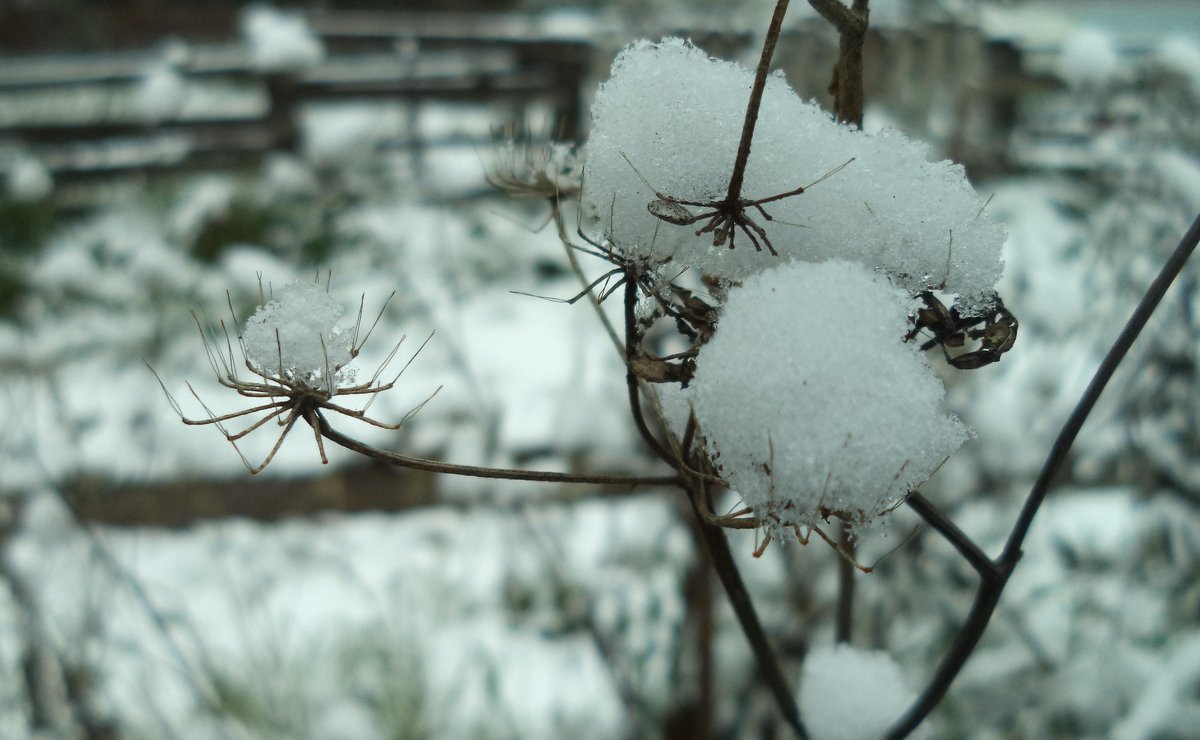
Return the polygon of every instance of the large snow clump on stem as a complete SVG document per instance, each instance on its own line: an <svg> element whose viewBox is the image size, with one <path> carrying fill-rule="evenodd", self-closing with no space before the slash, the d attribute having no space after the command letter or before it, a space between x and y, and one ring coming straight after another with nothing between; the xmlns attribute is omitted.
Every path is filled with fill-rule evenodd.
<svg viewBox="0 0 1200 740"><path fill-rule="evenodd" d="M833 515L858 527L875 525L886 511L928 478L969 435L962 423L940 410L945 390L914 343L903 343L911 300L884 278L853 262L833 261L819 264L788 263L753 276L730 291L717 332L700 351L691 391L695 413L719 472L768 526L815 526Z"/></svg>
<svg viewBox="0 0 1200 740"><path fill-rule="evenodd" d="M988 303L1001 270L1002 228L991 222L959 164L927 161L928 147L889 130L872 136L836 122L816 105L799 99L780 75L771 76L765 89L741 197L754 200L805 186L854 158L854 162L804 193L763 206L775 220L769 222L754 209L746 211L766 231L780 258L758 251L739 233L736 250L712 246L712 234L695 235L701 224L678 226L661 222L646 210L658 193L685 200L720 200L726 195L753 78L752 71L714 59L679 38L659 42L637 41L616 57L610 78L596 93L583 196L595 236L607 236L614 248L628 256L696 268L711 276L735 281L784 261L848 259L885 272L911 293L940 286L959 295L960 311Z"/></svg>
<svg viewBox="0 0 1200 740"><path fill-rule="evenodd" d="M324 387L336 372L352 360L353 335L336 324L343 311L342 306L317 284L294 281L274 292L271 299L247 320L242 339L247 360L258 371L265 375L280 376L309 383L315 387Z"/></svg>

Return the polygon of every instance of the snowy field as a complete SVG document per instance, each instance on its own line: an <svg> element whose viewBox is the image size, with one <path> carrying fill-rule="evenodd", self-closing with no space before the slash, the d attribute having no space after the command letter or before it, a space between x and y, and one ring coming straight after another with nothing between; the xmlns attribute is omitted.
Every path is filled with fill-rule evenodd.
<svg viewBox="0 0 1200 740"><path fill-rule="evenodd" d="M394 388L372 402L370 417L393 422L441 391L399 432L333 416L335 428L381 448L479 466L655 471L627 415L624 365L586 300L570 305L532 297L578 294L544 201L446 203L424 194L404 156L372 150L373 112L341 109L306 120L306 157L273 157L258 172L197 177L119 195L102 208L42 225L55 185L30 157L7 160L0 263L26 285L0 323L0 563L0 738L67 738L110 725L129 738L597 738L658 736L670 712L694 700L698 669L685 581L700 559L674 491L562 502L578 488L443 478L438 505L399 514L324 514L270 524L221 518L178 530L78 527L59 495L69 480L85 474L129 485L248 477L240 456L214 427L181 425L147 362L190 417L236 412L247 403L215 382L191 310L216 338L231 303L240 324L259 305L260 278L274 289L319 274L351 322L363 299L367 324L396 291L355 366L367 378L403 337L391 375L412 358ZM1192 738L1200 724L1200 302L1195 263L1186 269L1080 437L1067 470L1035 524L1022 562L982 643L925 731L928 737ZM1122 323L1200 207L1200 38L1169 36L1130 58L1112 33L1083 28L1066 36L1054 67L1064 86L1028 105L1014 140L1030 142L1022 174L976 186L991 221L1007 230L998 292L1020 320L1020 338L999 363L962 373L931 357L947 388L946 407L974 436L934 421L960 447L921 490L991 554L998 551L1054 437ZM925 682L969 605L975 581L968 565L901 508L889 526L863 535L861 561L887 560L859 579L855 644L867 654L832 649L839 557L823 543L773 545L756 560L760 532L730 532L732 548L803 706L821 708L858 689L856 719L885 723ZM719 674L715 720L730 736L753 737L778 721L733 616L718 593L712 648ZM443 193L483 184L491 152L432 151L424 166ZM297 427L260 476L280 481L325 473L312 435ZM261 42L264 66L302 64L315 53L303 29L281 24ZM238 443L253 466L272 452L279 430L271 423ZM942 233L946 213L915 214L910 239L942 264L921 226ZM817 710L816 737L870 737L858 726ZM431 111L432 126L488 127L489 112ZM619 161L610 171L615 193L641 187ZM646 173L677 187L645 141ZM987 264L959 288L968 295L996 279ZM326 442L330 469L363 462ZM867 133L875 134L888 112L868 109ZM585 272L598 277L608 264L584 256ZM642 209L612 217L632 230ZM832 356L850 367L862 356L850 350ZM618 299L604 306L619 323Z"/></svg>

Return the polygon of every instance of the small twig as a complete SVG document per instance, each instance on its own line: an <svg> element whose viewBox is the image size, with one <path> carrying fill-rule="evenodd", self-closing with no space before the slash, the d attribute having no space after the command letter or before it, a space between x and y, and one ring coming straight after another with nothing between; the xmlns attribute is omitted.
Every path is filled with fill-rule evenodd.
<svg viewBox="0 0 1200 740"><path fill-rule="evenodd" d="M913 731L944 698L950 686L974 650L987 627L1007 583L1022 555L1022 545L1034 518L1048 493L1050 484L1065 461L1070 448L1108 382L1200 241L1200 216L1197 216L1148 289L1100 365L1087 388L1058 435L1014 525L1001 556L991 564L992 570L980 570L981 582L972 607L962 627L924 692L890 731L888 738L903 738Z"/></svg>
<svg viewBox="0 0 1200 740"><path fill-rule="evenodd" d="M570 243L562 217L561 200L555 204L553 216L560 241L564 248L570 269L580 282L583 287L587 288L587 297L601 324L611 340L618 353L622 353L622 343L616 330L591 287L591 283L586 276L583 271L576 253L577 249ZM577 203L576 208L582 207Z"/></svg>
<svg viewBox="0 0 1200 740"><path fill-rule="evenodd" d="M829 90L834 99L834 113L839 122L852 124L861 129L863 121L864 95L863 82L863 48L866 32L869 25L869 0L855 0L849 8L838 0L809 0L810 5L839 31L839 56L835 65Z"/></svg>
<svg viewBox="0 0 1200 740"><path fill-rule="evenodd" d="M854 542L851 536L850 526L842 522L839 539L841 550L850 556L839 558L839 592L836 615L836 642L841 643L850 643L853 629L853 611L856 571L853 560L854 552Z"/></svg>
<svg viewBox="0 0 1200 740"><path fill-rule="evenodd" d="M720 528L707 523L703 516L702 491L689 486L688 495L706 551L756 658L762 679L767 683L785 720L799 738L804 739L808 737L801 720L794 693L790 688L784 676L734 560L724 533Z"/></svg>
<svg viewBox="0 0 1200 740"><path fill-rule="evenodd" d="M625 352L627 392L631 414L639 432L654 454L673 467L679 467L679 459L670 453L662 443L650 430L642 409L640 394L640 381L633 368L633 360L639 355L640 333L637 328L636 307L638 296L638 285L631 275L627 275L624 287Z"/></svg>
<svg viewBox="0 0 1200 740"><path fill-rule="evenodd" d="M726 202L736 203L740 199L742 185L770 65L790 0L778 0L769 26L760 57L747 107L735 162L727 190Z"/></svg>
<svg viewBox="0 0 1200 740"><path fill-rule="evenodd" d="M326 439L347 449L382 463L411 469L443 474L469 477L551 483L643 486L679 486L682 482L678 476L635 476L608 474L581 474L462 465L427 459L406 456L373 447L340 433L331 427L323 414L317 413L319 432Z"/></svg>
<svg viewBox="0 0 1200 740"><path fill-rule="evenodd" d="M914 492L907 497L906 503L932 527L941 534L978 573L984 579L996 578L1000 576L1000 571L975 542L931 502L919 493Z"/></svg>

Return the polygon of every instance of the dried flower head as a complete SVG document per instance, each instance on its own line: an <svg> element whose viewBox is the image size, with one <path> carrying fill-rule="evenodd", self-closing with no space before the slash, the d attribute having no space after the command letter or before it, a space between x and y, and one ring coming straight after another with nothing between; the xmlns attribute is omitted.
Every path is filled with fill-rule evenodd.
<svg viewBox="0 0 1200 740"><path fill-rule="evenodd" d="M187 388L207 412L207 419L189 419L155 372L172 406L186 425L215 425L238 452L252 475L266 468L295 424L302 419L312 430L323 463L328 463L322 439L322 428L326 423L324 413L330 411L385 429L399 429L439 391L440 387L393 425L365 415L378 394L390 390L429 340L425 341L391 380L381 384L380 379L397 354L404 336L395 345L367 382L355 383L355 372L347 365L358 356L394 294L389 297L365 335L360 336L365 298L361 300L354 328L347 330L337 324L343 310L319 284L294 282L273 293L248 320L240 333L231 298L227 298L241 360L237 360L228 325L223 319L219 324L224 335L224 350L217 338L208 336L199 317L193 312L210 365L219 383L244 397L263 402L230 414L215 415L189 383ZM237 442L272 421L283 429L262 463L254 466L238 448ZM366 404L357 409L335 402L335 398L348 396L367 397ZM225 427L232 420L261 414L238 432ZM249 372L251 377L239 376L239 365Z"/></svg>

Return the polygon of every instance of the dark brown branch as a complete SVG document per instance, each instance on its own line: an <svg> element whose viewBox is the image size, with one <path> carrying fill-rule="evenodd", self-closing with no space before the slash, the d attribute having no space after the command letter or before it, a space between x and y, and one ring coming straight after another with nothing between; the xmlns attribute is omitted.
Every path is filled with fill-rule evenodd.
<svg viewBox="0 0 1200 740"><path fill-rule="evenodd" d="M637 326L636 307L638 296L638 285L633 275L627 272L625 276L623 311L625 330L625 353L627 392L631 415L640 434L653 453L672 467L678 467L678 461L651 431L644 415L641 404L639 379L633 368L633 360L639 355L640 333Z"/></svg>
<svg viewBox="0 0 1200 740"><path fill-rule="evenodd" d="M740 200L743 181L760 107L771 62L787 9L790 0L778 0L765 39L747 107L735 162L727 190L726 202L735 203Z"/></svg>
<svg viewBox="0 0 1200 740"><path fill-rule="evenodd" d="M1000 571L975 542L931 502L919 493L911 493L905 502L932 527L942 535L977 572L984 579L1000 577Z"/></svg>
<svg viewBox="0 0 1200 740"><path fill-rule="evenodd" d="M853 629L853 612L856 572L853 560L854 552L854 545L849 526L843 523L839 537L839 543L843 551L851 557L839 557L839 592L836 615L835 638L838 643L850 643Z"/></svg>
<svg viewBox="0 0 1200 740"><path fill-rule="evenodd" d="M1001 563L1014 565L1021 556L1021 546L1035 515L1046 497L1051 482L1065 460L1068 452L1083 425L1115 371L1158 306L1166 292L1200 241L1200 215L1198 215L1149 288L1104 359L1088 387L1057 438L1020 514L1001 556Z"/></svg>
<svg viewBox="0 0 1200 740"><path fill-rule="evenodd" d="M679 486L683 483L678 476L635 476L600 474L582 474L460 465L427 459L406 456L375 448L345 435L333 429L323 415L318 413L319 431L323 437L347 449L382 463L396 466L442 474L493 479L551 483L646 486Z"/></svg>
<svg viewBox="0 0 1200 740"><path fill-rule="evenodd" d="M761 676L770 689L785 720L800 738L808 738L802 723L794 695L784 676L734 560L724 533L720 528L706 523L702 510L701 491L692 486L687 493L696 519L695 524L701 534L711 563L729 599L736 616L756 658Z"/></svg>
<svg viewBox="0 0 1200 740"><path fill-rule="evenodd" d="M864 95L863 82L863 49L866 32L869 25L869 0L855 0L852 6L848 7L838 0L809 0L810 5L839 32L839 56L835 65L829 90L834 100L834 110L836 118L839 122L852 124L861 129L863 121Z"/></svg>
<svg viewBox="0 0 1200 740"><path fill-rule="evenodd" d="M980 587L968 616L925 691L889 733L888 738L903 738L915 729L942 700L981 638L997 606L1002 593L1022 555L1022 545L1034 518L1047 495L1051 483L1065 461L1070 448L1108 382L1200 241L1200 216L1197 217L1148 289L1100 365L1088 387L1061 430L1033 487L1016 521L1000 558L992 564L994 572L986 574L982 570Z"/></svg>

